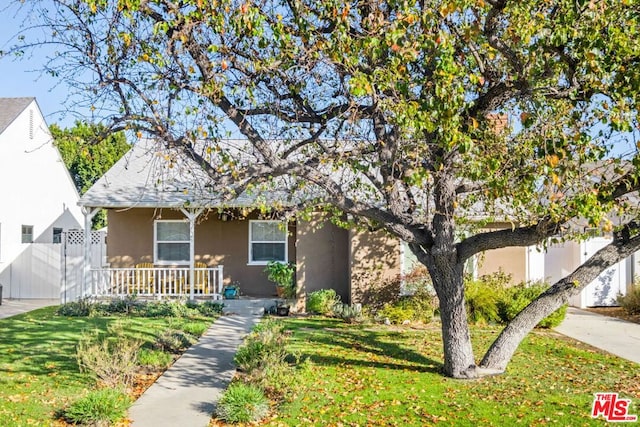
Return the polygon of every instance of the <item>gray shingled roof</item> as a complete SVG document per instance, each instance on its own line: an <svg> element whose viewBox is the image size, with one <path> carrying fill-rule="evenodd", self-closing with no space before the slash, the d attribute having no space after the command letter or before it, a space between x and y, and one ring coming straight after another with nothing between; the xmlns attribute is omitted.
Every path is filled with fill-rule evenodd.
<svg viewBox="0 0 640 427"><path fill-rule="evenodd" d="M33 97L20 97L18 98L0 98L0 133L4 132L5 130L19 115L29 104L36 99Z"/></svg>
<svg viewBox="0 0 640 427"><path fill-rule="evenodd" d="M169 151L161 143L150 140L140 140L82 196L79 202L79 206L113 208L145 207L156 208L177 208L185 206L210 208L221 207L237 207L254 206L260 200L267 203L285 205L289 193L285 190L248 194L244 193L230 201L223 201L214 184L198 164L176 151Z"/></svg>

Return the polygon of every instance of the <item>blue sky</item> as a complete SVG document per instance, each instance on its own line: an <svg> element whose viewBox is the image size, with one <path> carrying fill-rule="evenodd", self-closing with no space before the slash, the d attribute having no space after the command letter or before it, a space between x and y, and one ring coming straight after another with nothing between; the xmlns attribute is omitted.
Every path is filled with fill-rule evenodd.
<svg viewBox="0 0 640 427"><path fill-rule="evenodd" d="M62 82L47 75L42 75L37 70L42 67L46 52L43 48L21 60L15 60L11 57L0 58L0 73L2 84L0 84L0 97L36 97L36 98L48 124L58 123L63 127L71 127L74 122L74 117L64 113L63 103L68 93L67 89ZM25 22L21 17L17 17L14 11L0 5L0 50L5 50L12 45L11 38L18 33Z"/></svg>

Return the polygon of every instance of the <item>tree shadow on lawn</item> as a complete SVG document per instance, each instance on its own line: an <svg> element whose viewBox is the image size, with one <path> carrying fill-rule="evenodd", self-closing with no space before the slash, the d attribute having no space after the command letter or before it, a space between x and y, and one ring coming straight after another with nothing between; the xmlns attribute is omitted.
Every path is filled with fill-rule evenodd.
<svg viewBox="0 0 640 427"><path fill-rule="evenodd" d="M351 332L344 333L338 330L331 330L331 336L324 331L321 335L313 331L305 333L300 339L306 341L306 345L315 348L338 346L355 354L361 354L363 358L351 357L342 357L339 351L334 352L330 357L310 351L301 352L302 359L308 357L311 361L320 365L350 365L389 369L406 370L424 373L441 373L444 363L429 358L414 350L394 343L385 342L380 339L382 334L376 332L359 330L355 333ZM366 360L366 354L371 354L381 358L393 359L396 361Z"/></svg>

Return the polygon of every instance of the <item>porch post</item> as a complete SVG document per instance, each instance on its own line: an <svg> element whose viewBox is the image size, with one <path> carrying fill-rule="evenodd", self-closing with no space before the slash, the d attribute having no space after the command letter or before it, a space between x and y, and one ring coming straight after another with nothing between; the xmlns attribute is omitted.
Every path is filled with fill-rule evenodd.
<svg viewBox="0 0 640 427"><path fill-rule="evenodd" d="M82 207L81 209L84 216L84 249L83 272L83 287L81 296L85 298L87 290L90 290L92 285L91 274L91 238L92 220L100 208L96 208Z"/></svg>
<svg viewBox="0 0 640 427"><path fill-rule="evenodd" d="M189 247L190 253L189 270L190 294L189 299L193 301L194 297L195 269L195 247L194 243L195 239L195 222L197 218L203 211L203 209L196 209L188 210L184 208L181 208L182 213L186 216L189 221Z"/></svg>

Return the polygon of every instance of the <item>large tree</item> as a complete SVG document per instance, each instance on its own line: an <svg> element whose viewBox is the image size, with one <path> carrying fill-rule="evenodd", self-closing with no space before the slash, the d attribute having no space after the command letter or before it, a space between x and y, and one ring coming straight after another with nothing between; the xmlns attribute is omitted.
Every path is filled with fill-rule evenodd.
<svg viewBox="0 0 640 427"><path fill-rule="evenodd" d="M93 124L76 121L73 127L64 129L55 124L50 125L50 129L55 144L58 149L79 193L83 194L112 166L130 149L123 132L110 133L106 126L98 124ZM104 227L106 223L106 214L101 210L93 219L93 225L95 229Z"/></svg>
<svg viewBox="0 0 640 427"><path fill-rule="evenodd" d="M608 266L634 252L640 244L629 195L638 190L637 153L634 142L640 81L639 14L637 0L427 0L414 2L375 0L346 1L326 0L51 0L53 7L45 14L34 0L37 18L58 50L46 67L78 90L93 107L101 109L110 126L156 137L170 149L180 150L197 159L212 179L234 192L285 176L297 184L290 191L312 191L317 200L370 226L382 228L404 240L430 273L439 299L443 335L445 375L461 378L478 376L464 305L463 265L480 252L503 247L534 245L556 235L574 238L585 225L614 233L613 242L538 298L509 325L481 361L480 367L502 372L523 336L541 319L559 307ZM253 162L246 162L219 142L228 132L242 135L252 147ZM502 230L488 230L484 224L503 221L510 225ZM208 147L201 149L196 140L207 140ZM27 44L41 45L45 40L27 40Z"/></svg>

